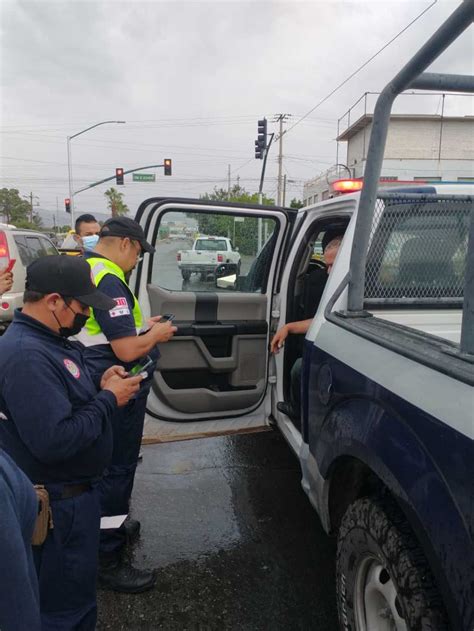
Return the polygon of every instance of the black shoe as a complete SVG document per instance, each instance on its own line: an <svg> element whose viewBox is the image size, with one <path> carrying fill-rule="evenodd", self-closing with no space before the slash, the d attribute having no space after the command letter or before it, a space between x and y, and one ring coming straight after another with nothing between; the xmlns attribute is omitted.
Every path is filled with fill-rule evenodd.
<svg viewBox="0 0 474 631"><path fill-rule="evenodd" d="M287 416L292 419L299 419L299 413L291 402L277 402L277 409L281 412Z"/></svg>
<svg viewBox="0 0 474 631"><path fill-rule="evenodd" d="M154 587L156 580L155 571L140 570L121 561L114 560L110 561L105 561L101 559L99 568L98 581L100 586L117 592L134 594L148 591Z"/></svg>
<svg viewBox="0 0 474 631"><path fill-rule="evenodd" d="M125 520L123 525L124 527L127 539L127 543L130 544L134 542L139 536L141 527L141 523L137 520L129 518Z"/></svg>

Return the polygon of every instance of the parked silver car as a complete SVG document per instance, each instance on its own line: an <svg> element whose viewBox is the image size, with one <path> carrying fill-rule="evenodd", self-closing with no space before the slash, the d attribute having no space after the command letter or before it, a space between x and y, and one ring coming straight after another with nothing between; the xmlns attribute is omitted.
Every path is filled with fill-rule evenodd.
<svg viewBox="0 0 474 631"><path fill-rule="evenodd" d="M30 230L18 229L13 226L0 223L0 270L6 269L12 259L16 260L13 270L14 281L11 290L0 297L0 334L4 331L13 318L14 310L23 306L23 295L26 277L26 269L29 264L42 256L59 254L57 249L49 238L42 233Z"/></svg>

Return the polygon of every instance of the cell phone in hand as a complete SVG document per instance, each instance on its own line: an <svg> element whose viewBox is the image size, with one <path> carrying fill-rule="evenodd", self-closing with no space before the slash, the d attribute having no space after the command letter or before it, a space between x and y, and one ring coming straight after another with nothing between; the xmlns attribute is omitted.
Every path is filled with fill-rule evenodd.
<svg viewBox="0 0 474 631"><path fill-rule="evenodd" d="M159 322L162 323L169 321L172 321L175 317L175 315L173 314L164 314L161 318Z"/></svg>
<svg viewBox="0 0 474 631"><path fill-rule="evenodd" d="M153 364L153 360L148 356L142 358L139 362L130 369L128 373L130 377L133 377L139 375L148 370Z"/></svg>
<svg viewBox="0 0 474 631"><path fill-rule="evenodd" d="M7 273L11 272L16 262L16 259L10 259L9 263L7 267L7 268L3 271Z"/></svg>

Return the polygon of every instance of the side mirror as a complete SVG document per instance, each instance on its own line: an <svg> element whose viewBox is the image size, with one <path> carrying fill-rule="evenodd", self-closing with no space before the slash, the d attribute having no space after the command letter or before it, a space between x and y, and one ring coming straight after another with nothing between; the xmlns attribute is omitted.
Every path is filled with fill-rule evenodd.
<svg viewBox="0 0 474 631"><path fill-rule="evenodd" d="M239 252L239 247L238 246L234 248L234 251Z"/></svg>

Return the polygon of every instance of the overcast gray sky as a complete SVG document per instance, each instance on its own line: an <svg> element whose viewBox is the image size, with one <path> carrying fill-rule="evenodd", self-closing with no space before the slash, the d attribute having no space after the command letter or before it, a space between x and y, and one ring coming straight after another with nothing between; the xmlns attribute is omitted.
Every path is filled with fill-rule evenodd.
<svg viewBox="0 0 474 631"><path fill-rule="evenodd" d="M196 196L227 184L227 167L231 165L233 184L239 175L241 184L250 192L257 191L261 162L253 158L257 119L265 115L271 122L276 113L291 113L290 126L433 1L330 1L240 2L42 1L1 0L1 112L0 185L37 195L42 209L55 211L57 198L61 210L68 193L66 137L104 119L126 120L126 125L104 125L71 141L75 189L114 174L115 167L132 168L162 162L166 156L173 159L173 177L164 177L161 170L156 170L156 184L132 183L130 175L121 189L132 212L148 197L159 195ZM460 2L440 0L415 24L327 102L284 136L284 172L289 180L287 199L302 197L302 183L335 163L337 119L366 91L379 91ZM474 53L472 27L431 68L438 71L472 74ZM439 113L440 97L404 97L398 101L395 111ZM106 212L104 185L76 196L76 212ZM446 102L446 114L473 114L471 97L449 97ZM276 188L276 145L269 156L265 193L274 197Z"/></svg>

